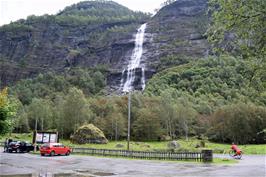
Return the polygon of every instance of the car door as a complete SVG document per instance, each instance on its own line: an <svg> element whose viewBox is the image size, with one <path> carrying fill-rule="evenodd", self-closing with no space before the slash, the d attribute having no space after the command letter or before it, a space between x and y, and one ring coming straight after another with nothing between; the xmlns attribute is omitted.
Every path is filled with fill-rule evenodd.
<svg viewBox="0 0 266 177"><path fill-rule="evenodd" d="M65 146L61 144L60 145L60 154L65 154Z"/></svg>
<svg viewBox="0 0 266 177"><path fill-rule="evenodd" d="M68 151L66 146L62 145L62 154L66 154L67 152Z"/></svg>
<svg viewBox="0 0 266 177"><path fill-rule="evenodd" d="M34 146L30 143L26 143L26 151L29 152L34 150Z"/></svg>
<svg viewBox="0 0 266 177"><path fill-rule="evenodd" d="M22 141L18 143L18 148L20 152L25 152L26 150L26 143Z"/></svg>
<svg viewBox="0 0 266 177"><path fill-rule="evenodd" d="M55 154L60 154L60 149L58 144L54 144L53 147L53 151L54 149Z"/></svg>

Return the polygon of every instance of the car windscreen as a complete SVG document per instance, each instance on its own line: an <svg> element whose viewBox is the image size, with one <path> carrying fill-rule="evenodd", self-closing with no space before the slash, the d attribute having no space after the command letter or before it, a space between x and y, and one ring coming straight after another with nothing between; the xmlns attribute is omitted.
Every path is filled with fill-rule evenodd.
<svg viewBox="0 0 266 177"><path fill-rule="evenodd" d="M48 144L45 144L41 145L41 147L50 147L50 145Z"/></svg>

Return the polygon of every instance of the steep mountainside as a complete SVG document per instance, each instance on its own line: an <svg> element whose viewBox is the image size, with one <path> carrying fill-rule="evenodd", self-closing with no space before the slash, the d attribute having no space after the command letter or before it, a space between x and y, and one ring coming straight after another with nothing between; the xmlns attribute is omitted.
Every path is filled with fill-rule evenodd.
<svg viewBox="0 0 266 177"><path fill-rule="evenodd" d="M208 21L206 14L207 4L207 0L179 0L171 4L162 8L156 15L151 18L146 14L132 11L114 2L108 1L89 1L76 4L66 8L56 15L32 16L28 17L27 20L20 20L0 28L0 69L1 86L8 85L24 78L34 77L39 73L45 73L49 71L61 72L70 67L93 67L99 65L106 65L109 70L107 85L115 91L119 86L121 81L122 71L127 65L134 47L134 35L138 27L143 23L147 23L147 28L145 36L143 55L141 59L141 64L145 66L145 76L149 79L152 75L158 71L171 66L185 63L192 59L201 57L208 54L208 45L204 35Z"/></svg>
<svg viewBox="0 0 266 177"><path fill-rule="evenodd" d="M20 20L0 28L0 67L1 65L0 75L2 86L11 84L15 81L25 78L36 76L37 73L51 71L61 71L68 67L79 66L91 67L103 64L113 68L126 60L125 56L131 51L134 46L132 39L132 35L140 24L149 19L149 15L138 12L134 12L125 7L114 2L106 1L88 1L76 4L66 8L61 12L56 15L46 15L38 17L34 16L27 17L27 20Z"/></svg>
<svg viewBox="0 0 266 177"><path fill-rule="evenodd" d="M206 31L208 23L207 8L207 0L178 0L162 8L161 8L153 18L147 22L147 27L145 37L144 48L143 55L141 59L141 65L145 65L145 73L146 79L151 78L153 74L161 70L172 66L186 63L194 59L197 59L208 55L209 47L205 36L204 35ZM110 75L109 83L108 85L114 86L119 86L121 78L121 69ZM137 78L141 78L141 69L136 71Z"/></svg>
<svg viewBox="0 0 266 177"><path fill-rule="evenodd" d="M208 44L206 38L204 34L206 31L208 22L207 11L207 0L178 0L171 4L162 8L152 19L148 24L147 32L150 39L146 46L148 50L146 54L146 58L148 58L148 65L154 69L158 69L159 65L167 65L167 61L169 65L176 64L180 64L184 63L186 59L197 58L202 57L208 55Z"/></svg>

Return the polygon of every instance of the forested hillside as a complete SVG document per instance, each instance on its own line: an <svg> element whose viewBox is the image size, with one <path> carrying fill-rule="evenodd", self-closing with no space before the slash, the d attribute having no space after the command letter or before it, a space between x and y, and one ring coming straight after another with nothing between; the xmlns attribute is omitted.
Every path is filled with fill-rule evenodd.
<svg viewBox="0 0 266 177"><path fill-rule="evenodd" d="M209 0L209 7L206 0L170 0L152 17L146 14L132 11L116 3L108 1L93 1L83 2L66 8L56 15L47 15L38 17L32 16L27 19L14 22L0 28L0 58L2 86L9 85L8 89L1 92L3 103L0 108L4 112L2 121L5 131L22 132L28 132L34 130L36 121L38 130L58 130L63 138L68 139L76 129L86 123L92 123L103 131L108 139L125 139L127 134L128 99L127 95L116 95L109 91L109 83L120 83L122 68L127 63L134 46L133 37L141 23L147 22L147 31L144 43L143 62L150 73L146 88L143 92L133 91L132 96L131 108L132 138L139 141L149 140L164 140L195 137L219 142L254 143L266 143L266 109L265 40L261 33L265 27L265 12L265 1L259 0L245 4L231 1L215 0Z"/></svg>
<svg viewBox="0 0 266 177"><path fill-rule="evenodd" d="M166 89L174 89L181 95L186 95L191 98L189 99L196 103L204 103L204 104L212 107L212 109L203 111L202 113L211 113L217 107L227 104L237 102L252 102L261 105L266 105L266 94L265 90L266 84L266 78L263 73L259 74L254 69L253 62L248 60L244 60L240 58L236 58L228 56L222 56L218 57L212 57L201 59L197 61L193 61L187 64L176 66L158 73L151 79L149 81L145 93L153 95L160 95Z"/></svg>

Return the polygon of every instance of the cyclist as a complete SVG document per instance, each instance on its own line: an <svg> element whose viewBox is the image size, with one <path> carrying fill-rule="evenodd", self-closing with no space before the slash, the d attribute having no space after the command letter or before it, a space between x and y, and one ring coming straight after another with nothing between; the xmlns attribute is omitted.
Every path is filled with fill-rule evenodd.
<svg viewBox="0 0 266 177"><path fill-rule="evenodd" d="M237 144L236 146L233 142L231 148L235 153L234 156L241 155L241 151L237 146Z"/></svg>

